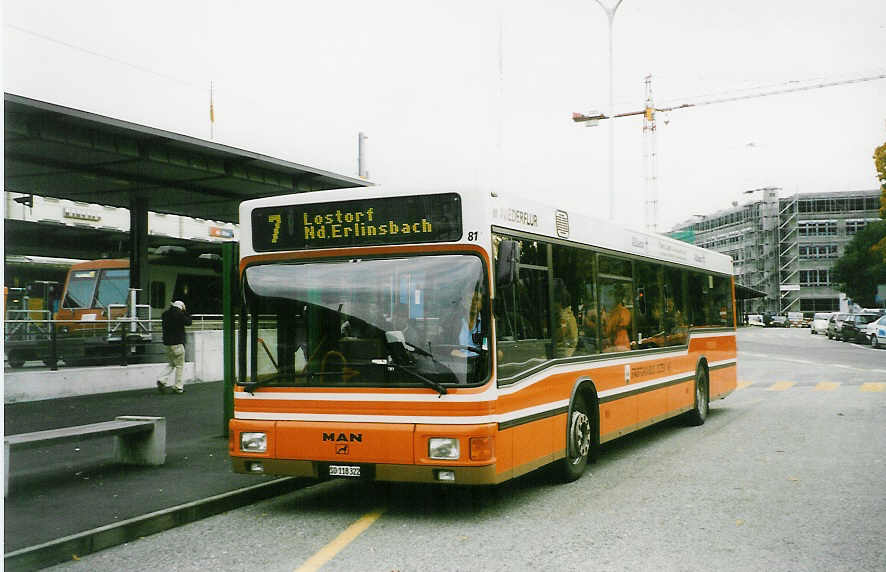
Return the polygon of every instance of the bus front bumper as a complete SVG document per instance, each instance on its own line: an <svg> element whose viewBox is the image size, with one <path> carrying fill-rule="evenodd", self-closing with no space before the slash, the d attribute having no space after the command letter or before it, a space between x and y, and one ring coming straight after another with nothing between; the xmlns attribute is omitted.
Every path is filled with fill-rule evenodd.
<svg viewBox="0 0 886 572"><path fill-rule="evenodd" d="M348 463L340 464L323 461L289 460L279 459L231 457L233 471L238 473L257 474L266 474L320 479L337 478L391 482L403 482L436 483L462 485L491 485L500 482L494 464L482 466L433 466L398 464L364 463ZM330 467L359 467L360 476L336 476L331 474Z"/></svg>

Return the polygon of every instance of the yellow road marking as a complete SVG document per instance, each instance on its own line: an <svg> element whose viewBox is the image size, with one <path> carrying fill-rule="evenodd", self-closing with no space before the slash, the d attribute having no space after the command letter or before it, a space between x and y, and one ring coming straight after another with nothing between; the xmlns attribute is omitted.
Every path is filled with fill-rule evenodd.
<svg viewBox="0 0 886 572"><path fill-rule="evenodd" d="M886 383L868 382L870 383L863 383L860 388L861 391L866 392L881 392L886 391Z"/></svg>
<svg viewBox="0 0 886 572"><path fill-rule="evenodd" d="M815 386L814 391L831 391L835 390L839 388L840 384L839 382L820 382Z"/></svg>
<svg viewBox="0 0 886 572"><path fill-rule="evenodd" d="M766 390L770 391L782 391L786 390L795 385L796 382L781 381L783 382L776 382Z"/></svg>
<svg viewBox="0 0 886 572"><path fill-rule="evenodd" d="M753 382L745 381L739 381L737 384L737 389L743 389L753 384Z"/></svg>
<svg viewBox="0 0 886 572"><path fill-rule="evenodd" d="M366 514L346 529L333 540L310 558L301 566L294 572L313 572L318 570L374 523L384 512L383 508Z"/></svg>

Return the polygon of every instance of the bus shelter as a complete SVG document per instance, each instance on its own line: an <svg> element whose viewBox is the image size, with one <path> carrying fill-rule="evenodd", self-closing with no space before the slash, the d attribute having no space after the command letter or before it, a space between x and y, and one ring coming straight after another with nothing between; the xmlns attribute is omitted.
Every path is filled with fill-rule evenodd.
<svg viewBox="0 0 886 572"><path fill-rule="evenodd" d="M12 94L6 93L4 97L4 183L6 191L126 208L130 211L129 251L131 287L145 292L148 233L148 211L229 222L237 222L238 204L244 200L275 195L370 185L367 181L200 139ZM59 249L69 249L72 238L100 241L120 239L75 227L59 228L48 223L27 223L6 221L5 240L7 252L11 247L19 254L39 254L32 251L23 253L18 246L57 245ZM41 252L49 256L62 256L57 252Z"/></svg>
<svg viewBox="0 0 886 572"><path fill-rule="evenodd" d="M249 199L330 189L371 186L368 181L205 140L5 92L4 97L4 190L24 195L16 200L27 205L34 195L129 209L129 233L91 229L48 222L4 221L5 250L20 255L77 256L71 246L78 244L96 245L128 243L129 287L137 292L140 303L148 294L148 211L225 222L237 222L239 202ZM225 261L225 344L232 343L232 322L231 269L235 268L236 246L230 242L222 248ZM232 352L226 350L225 377L228 387L233 367L226 361ZM164 236L163 244L176 243Z"/></svg>

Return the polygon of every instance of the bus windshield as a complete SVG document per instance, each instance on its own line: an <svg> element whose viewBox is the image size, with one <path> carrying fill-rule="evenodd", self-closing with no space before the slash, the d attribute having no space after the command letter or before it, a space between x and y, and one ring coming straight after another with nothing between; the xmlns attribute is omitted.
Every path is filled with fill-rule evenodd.
<svg viewBox="0 0 886 572"><path fill-rule="evenodd" d="M107 269L102 273L97 292L96 301L98 306L104 308L111 304L126 304L129 285L129 269Z"/></svg>
<svg viewBox="0 0 886 572"><path fill-rule="evenodd" d="M488 342L489 320L485 275L481 259L476 255L458 254L253 265L245 270L245 291L250 320L250 346L252 356L249 381L265 385L350 386L428 386L445 393L443 386L456 384L473 385L484 382L491 372Z"/></svg>
<svg viewBox="0 0 886 572"><path fill-rule="evenodd" d="M69 308L90 308L95 290L98 273L98 270L86 270L84 271L75 271L71 273L62 307Z"/></svg>

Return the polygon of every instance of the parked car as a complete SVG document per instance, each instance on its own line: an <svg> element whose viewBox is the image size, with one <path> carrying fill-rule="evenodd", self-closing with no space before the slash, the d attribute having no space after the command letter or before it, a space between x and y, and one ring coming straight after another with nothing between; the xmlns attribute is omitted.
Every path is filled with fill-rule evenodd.
<svg viewBox="0 0 886 572"><path fill-rule="evenodd" d="M839 335L843 321L849 314L843 313L833 313L829 319L826 335L830 339L840 340Z"/></svg>
<svg viewBox="0 0 886 572"><path fill-rule="evenodd" d="M886 346L886 314L877 320L866 325L866 333L871 344L875 348L880 348Z"/></svg>
<svg viewBox="0 0 886 572"><path fill-rule="evenodd" d="M786 316L782 315L775 315L769 312L764 312L762 316L763 326L766 327L788 327L788 320Z"/></svg>
<svg viewBox="0 0 886 572"><path fill-rule="evenodd" d="M810 334L827 334L829 318L833 315L833 312L820 312L814 314L810 329Z"/></svg>
<svg viewBox="0 0 886 572"><path fill-rule="evenodd" d="M840 333L840 338L844 341L851 341L857 343L867 343L869 340L865 331L866 325L879 319L880 315L876 313L858 313L856 314L851 314L843 321Z"/></svg>

